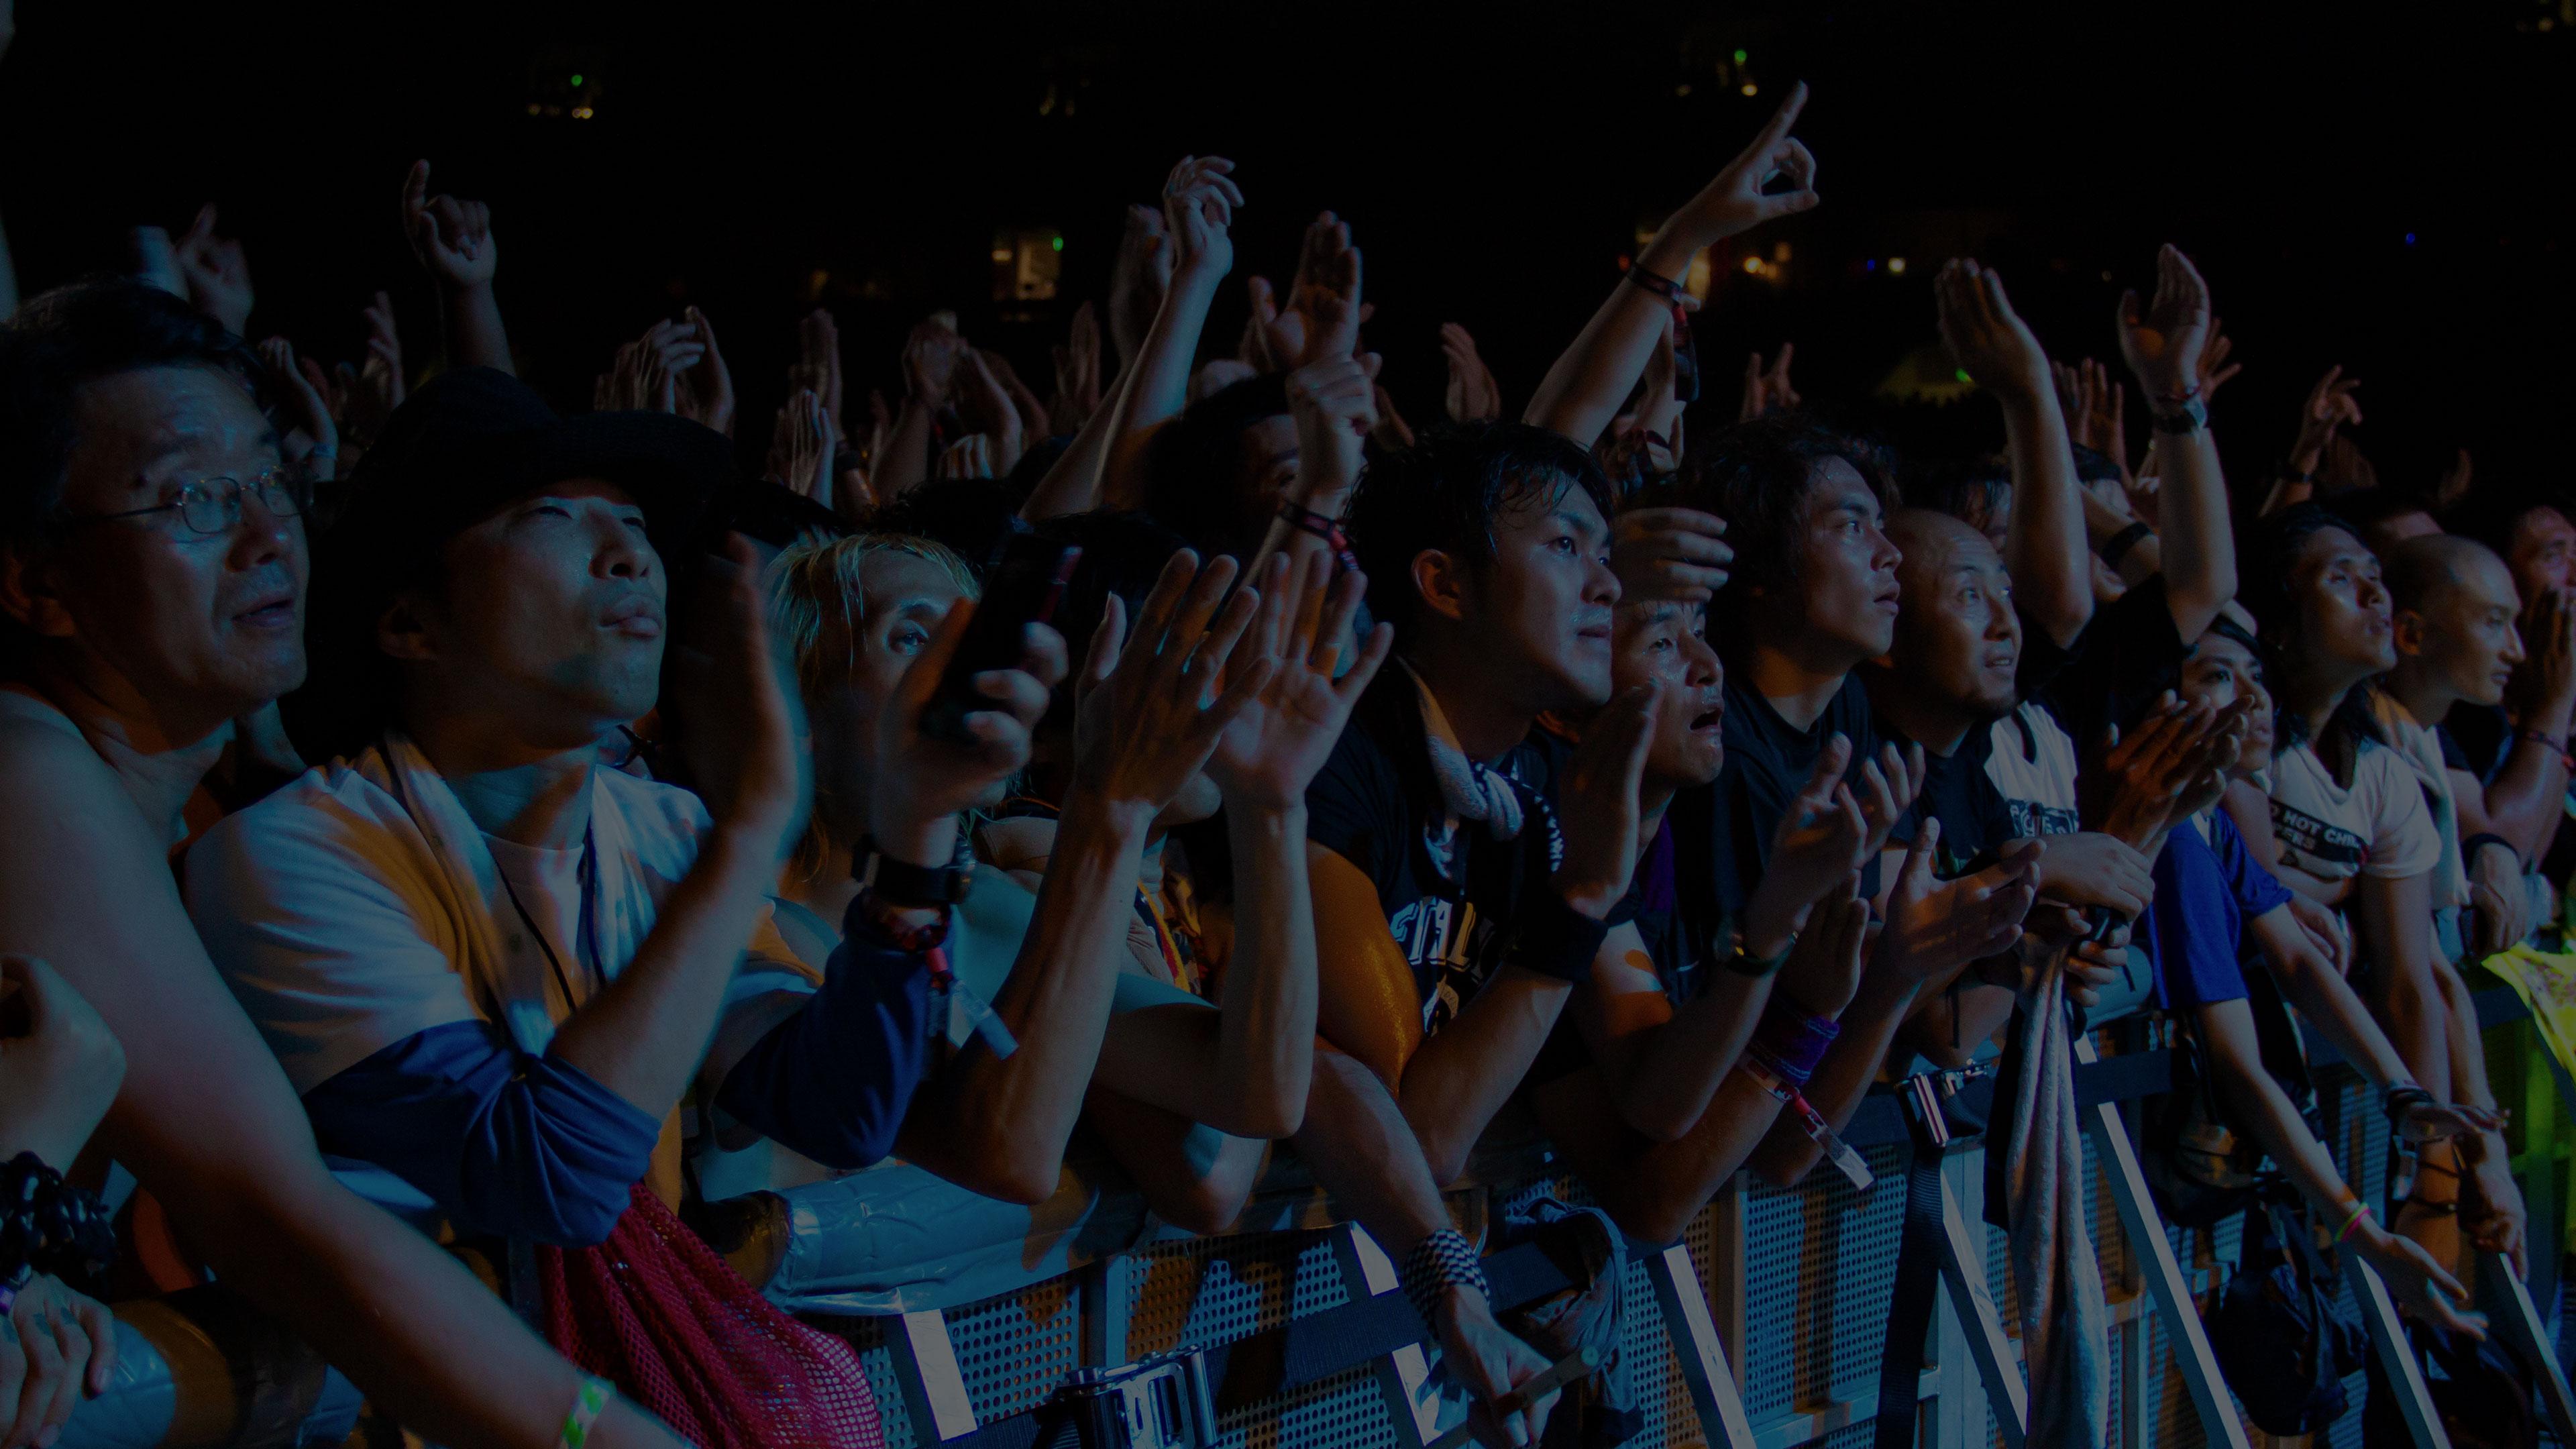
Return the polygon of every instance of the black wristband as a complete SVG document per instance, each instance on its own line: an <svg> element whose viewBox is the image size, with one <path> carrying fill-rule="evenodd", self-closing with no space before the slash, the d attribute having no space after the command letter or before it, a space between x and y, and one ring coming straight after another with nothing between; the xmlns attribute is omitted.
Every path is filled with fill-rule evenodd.
<svg viewBox="0 0 2576 1449"><path fill-rule="evenodd" d="M926 867L893 859L879 851L872 840L863 840L860 851L854 856L853 877L869 888L885 904L907 908L950 907L964 900L974 869L970 840L961 828L958 835L958 849L945 867Z"/></svg>
<svg viewBox="0 0 2576 1449"><path fill-rule="evenodd" d="M2520 852L2503 836L2490 832L2482 832L2463 839L2460 846L2461 857L2464 864L2473 864L2478 850L2487 845L2500 846L2508 850L2520 864Z"/></svg>
<svg viewBox="0 0 2576 1449"><path fill-rule="evenodd" d="M1579 986L1590 977L1596 956L1610 928L1607 923L1573 908L1554 889L1540 888L1521 907L1506 962Z"/></svg>
<svg viewBox="0 0 2576 1449"><path fill-rule="evenodd" d="M2384 1090L2382 1100L2383 1113L2392 1124L2399 1123L2407 1112L2416 1106L2436 1100L2430 1090L2412 1083L2398 1083Z"/></svg>
<svg viewBox="0 0 2576 1449"><path fill-rule="evenodd" d="M1490 1308L1491 1290L1474 1249L1457 1230L1445 1227L1425 1237L1407 1255L1399 1270L1402 1290L1426 1325L1434 1325L1441 1295L1450 1287L1470 1288L1487 1298Z"/></svg>
<svg viewBox="0 0 2576 1449"><path fill-rule="evenodd" d="M2120 562L2137 543L2153 535L2155 529L2148 523L2139 519L2104 541L2096 551L2106 566L2116 570Z"/></svg>
<svg viewBox="0 0 2576 1449"><path fill-rule="evenodd" d="M2194 394L2171 404L2169 408L2151 411L2151 423L2155 431L2174 434L2187 434L2200 430L2207 422L2207 406Z"/></svg>
<svg viewBox="0 0 2576 1449"><path fill-rule="evenodd" d="M36 1272L76 1279L103 1269L115 1256L115 1236L110 1217L95 1194L66 1184L60 1174L27 1151L0 1165L0 1285L13 1294Z"/></svg>
<svg viewBox="0 0 2576 1449"><path fill-rule="evenodd" d="M1784 965L1796 947L1797 936L1794 932L1778 953L1770 957L1756 956L1739 942L1722 963L1723 969L1737 975L1755 979L1766 978L1774 974Z"/></svg>
<svg viewBox="0 0 2576 1449"><path fill-rule="evenodd" d="M1630 264L1625 274L1627 280L1656 296L1676 305L1680 305L1684 290L1680 284L1650 271L1639 264Z"/></svg>

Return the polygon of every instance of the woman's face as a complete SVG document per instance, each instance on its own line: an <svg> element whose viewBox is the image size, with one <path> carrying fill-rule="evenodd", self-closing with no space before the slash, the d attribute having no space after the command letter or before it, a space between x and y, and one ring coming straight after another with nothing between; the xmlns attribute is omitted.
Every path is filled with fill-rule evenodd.
<svg viewBox="0 0 2576 1449"><path fill-rule="evenodd" d="M848 661L837 682L823 684L807 702L814 743L818 802L849 819L862 819L874 762L878 722L906 672L963 592L944 568L914 555L890 549L869 554L859 565L860 595L854 621L828 617L817 651L825 661Z"/></svg>
<svg viewBox="0 0 2576 1449"><path fill-rule="evenodd" d="M2184 663L2178 693L2187 701L2222 709L2243 698L2252 700L2247 737L2233 773L2242 778L2269 767L2274 749L2273 702L2265 686L2262 661L2235 638L2214 632L2204 635Z"/></svg>
<svg viewBox="0 0 2576 1449"><path fill-rule="evenodd" d="M2380 561L2352 534L2340 528L2322 528L2302 541L2292 563L2290 585L2301 615L2299 649L2307 660L2364 678L2395 666L2390 596L2382 584Z"/></svg>

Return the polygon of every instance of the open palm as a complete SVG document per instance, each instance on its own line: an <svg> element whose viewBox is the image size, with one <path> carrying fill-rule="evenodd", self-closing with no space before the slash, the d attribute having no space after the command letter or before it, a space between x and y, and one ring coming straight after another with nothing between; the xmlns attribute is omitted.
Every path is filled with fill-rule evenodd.
<svg viewBox="0 0 2576 1449"><path fill-rule="evenodd" d="M1355 572L1331 581L1332 556L1319 550L1298 566L1284 554L1272 556L1261 572L1262 609L1236 663L1242 667L1265 658L1276 662L1276 671L1221 734L1206 769L1231 805L1255 809L1286 809L1301 803L1307 786L1329 757L1354 704L1390 651L1392 629L1380 624L1365 642L1354 665L1336 681L1333 671L1365 590L1365 576Z"/></svg>

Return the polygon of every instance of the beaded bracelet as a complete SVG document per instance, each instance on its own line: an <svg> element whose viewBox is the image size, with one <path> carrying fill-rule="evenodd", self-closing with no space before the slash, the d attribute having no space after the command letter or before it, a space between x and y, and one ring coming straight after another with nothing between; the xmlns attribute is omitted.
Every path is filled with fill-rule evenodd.
<svg viewBox="0 0 2576 1449"><path fill-rule="evenodd" d="M1469 1288L1486 1297L1490 1306L1491 1288L1472 1245L1455 1228L1443 1228L1425 1237L1408 1253L1400 1270L1401 1285L1409 1301L1426 1324L1434 1324L1441 1295L1450 1287Z"/></svg>
<svg viewBox="0 0 2576 1449"><path fill-rule="evenodd" d="M94 1194L65 1184L61 1175L28 1151L0 1166L0 1284L5 1284L12 1299L33 1274L74 1275L102 1270L116 1254L112 1219Z"/></svg>

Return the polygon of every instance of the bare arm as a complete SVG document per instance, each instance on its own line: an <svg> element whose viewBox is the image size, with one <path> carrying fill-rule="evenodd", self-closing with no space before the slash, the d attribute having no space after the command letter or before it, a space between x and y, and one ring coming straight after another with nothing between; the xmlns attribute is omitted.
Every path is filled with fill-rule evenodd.
<svg viewBox="0 0 2576 1449"><path fill-rule="evenodd" d="M1997 273L1962 258L1946 264L1936 284L1941 333L1955 360L2002 405L2014 486L2004 559L2015 587L2016 603L2062 647L2071 644L2090 620L2093 606L2085 517L2065 420L2053 385L2045 352L2012 308Z"/></svg>
<svg viewBox="0 0 2576 1449"><path fill-rule="evenodd" d="M430 167L426 160L415 162L406 179L402 200L404 233L439 291L450 364L489 367L509 374L515 370L492 282L497 266L497 246L491 230L488 204L428 194Z"/></svg>
<svg viewBox="0 0 2576 1449"><path fill-rule="evenodd" d="M2414 1080L2406 1064L2342 974L2319 952L2286 903L2249 922L2248 927L2272 965L2284 996L2314 1025L2341 1054L2379 1087Z"/></svg>
<svg viewBox="0 0 2576 1449"><path fill-rule="evenodd" d="M1790 132L1807 97L1806 86L1799 82L1750 145L1658 230L1634 265L1664 281L1679 281L1704 248L1773 218L1808 209L1816 203L1814 157ZM1671 314L1671 303L1651 291L1622 280L1541 381L1523 421L1561 433L1588 448L1600 437L1642 372ZM1792 189L1768 195L1761 188L1773 177L1787 177Z"/></svg>
<svg viewBox="0 0 2576 1449"><path fill-rule="evenodd" d="M1726 1072L1701 1113L1681 1135L1670 1140L1649 1140L1608 1119L1622 1108L1612 1101L1600 1073L1587 1070L1533 1092L1533 1104L1542 1128L1567 1157L1624 1232L1653 1243L1678 1241L1698 1213L1764 1140L1778 1116L1781 1104L1744 1072Z"/></svg>
<svg viewBox="0 0 2576 1449"><path fill-rule="evenodd" d="M1241 196L1227 176L1233 166L1223 158L1186 158L1177 166L1166 184L1164 203L1166 225L1177 254L1173 274L1132 368L1123 379L1101 492L1110 506L1134 507L1141 496L1143 453L1153 431L1184 409L1195 356L1215 294L1232 265L1232 244L1227 228Z"/></svg>
<svg viewBox="0 0 2576 1449"><path fill-rule="evenodd" d="M2434 973L2429 936L2429 875L2398 878L2364 876L2357 882L2354 899L2360 949L2377 965L2371 979L2374 1014L2415 1081L2443 1100L2459 1100L2452 1078L2448 1012Z"/></svg>
<svg viewBox="0 0 2576 1449"><path fill-rule="evenodd" d="M1659 1142L1676 1141L1695 1128L1757 1024L1774 979L1715 970L1700 995L1676 1011L1656 978L1634 925L1614 927L1597 956L1590 980L1575 994L1573 1011L1611 1105L1631 1129Z"/></svg>
<svg viewBox="0 0 2576 1449"><path fill-rule="evenodd" d="M279 1068L209 963L172 887L163 848L101 765L78 741L49 730L20 728L1 735L0 795L14 819L47 821L47 828L0 837L0 916L12 945L49 959L97 1008L129 1056L123 1087L96 1139L162 1201L220 1274L307 1341L333 1345L332 1359L395 1415L444 1442L551 1445L582 1379L451 1258L418 1233L353 1196L324 1170L302 1111ZM614 1406L598 1427L621 1445L674 1444L633 1410Z"/></svg>
<svg viewBox="0 0 2576 1449"><path fill-rule="evenodd" d="M2169 605L2180 638L2196 641L2237 590L2237 573L2226 488L2215 445L2207 426L2196 426L2183 433L2160 431L2157 439L2161 486L2159 509L2161 557ZM2151 414L2169 413L2198 393L2200 355L2209 327L2209 293L2197 271L2179 250L2169 245L2160 250L2158 284L2152 301L2142 312L2135 292L2124 293L2117 321L2122 350L2145 395Z"/></svg>

